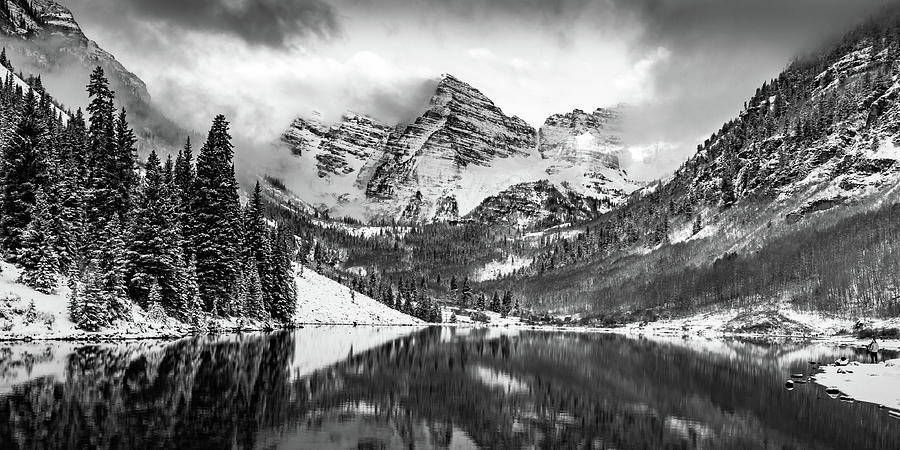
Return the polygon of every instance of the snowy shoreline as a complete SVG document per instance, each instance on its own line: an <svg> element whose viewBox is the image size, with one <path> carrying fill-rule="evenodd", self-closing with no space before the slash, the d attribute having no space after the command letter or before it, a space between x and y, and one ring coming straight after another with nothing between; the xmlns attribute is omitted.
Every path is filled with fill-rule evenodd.
<svg viewBox="0 0 900 450"><path fill-rule="evenodd" d="M839 398L844 401L860 401L877 405L881 407L891 408L890 412L893 417L900 418L900 359L892 359L874 364L861 363L854 361L844 366L840 366L833 364L819 366L817 372L810 377L811 381L828 389L827 393L834 398Z"/></svg>
<svg viewBox="0 0 900 450"><path fill-rule="evenodd" d="M0 261L0 341L84 341L88 342L109 341L168 340L203 334L222 334L300 328L305 326L334 325L423 326L423 321L391 308L373 299L358 293L308 268L299 269L294 273L298 300L294 318L289 325L243 318L203 316L198 318L199 325L186 324L165 316L155 316L129 301L126 319L119 320L110 327L92 332L81 330L70 320L68 309L69 290L63 282L52 294L42 294L18 282L20 269L12 264Z"/></svg>

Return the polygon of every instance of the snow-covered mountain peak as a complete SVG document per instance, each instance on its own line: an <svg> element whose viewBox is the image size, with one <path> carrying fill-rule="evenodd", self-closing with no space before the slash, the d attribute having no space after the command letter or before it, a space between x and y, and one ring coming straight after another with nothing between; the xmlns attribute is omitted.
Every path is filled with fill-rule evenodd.
<svg viewBox="0 0 900 450"><path fill-rule="evenodd" d="M351 113L345 114L340 124L328 126L314 120L297 118L281 139L319 181L309 189L309 202L326 207L340 214L362 207L367 217L390 218L412 221L451 220L470 213L489 197L501 195L513 186L540 181L552 183L556 192L573 193L577 197L590 197L598 202L588 210L601 212L618 203L636 187L619 167L617 154L622 149L619 109L599 109L590 113L578 110L549 117L540 133L521 119L507 115L490 99L476 88L446 73L438 84L427 109L410 125L391 127L367 116ZM528 217L544 217L529 212Z"/></svg>
<svg viewBox="0 0 900 450"><path fill-rule="evenodd" d="M553 171L566 167L581 167L588 171L595 171L604 168L619 169L618 154L624 149L621 134L622 120L621 107L607 109L597 108L593 113L587 113L579 109L563 114L557 114L549 117L539 131L540 151L543 158L554 160Z"/></svg>

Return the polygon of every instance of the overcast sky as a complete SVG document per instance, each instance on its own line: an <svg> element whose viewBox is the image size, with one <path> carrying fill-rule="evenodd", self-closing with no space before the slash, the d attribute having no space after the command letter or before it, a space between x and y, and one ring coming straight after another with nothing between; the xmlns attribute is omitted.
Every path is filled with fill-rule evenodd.
<svg viewBox="0 0 900 450"><path fill-rule="evenodd" d="M68 4L86 33L145 81L164 112L190 129L204 130L214 114L224 111L232 122L235 133L260 143L272 140L296 116L318 111L328 120L336 120L346 109L369 114L387 122L409 121L423 111L439 74L450 73L480 89L508 114L519 115L537 128L549 114L624 103L631 105L632 118L625 136L631 148L624 162L639 179L651 179L668 173L693 153L698 142L736 114L755 88L784 68L793 55L818 47L890 2L886 0L568 0L561 1L529 0L68 0Z"/></svg>

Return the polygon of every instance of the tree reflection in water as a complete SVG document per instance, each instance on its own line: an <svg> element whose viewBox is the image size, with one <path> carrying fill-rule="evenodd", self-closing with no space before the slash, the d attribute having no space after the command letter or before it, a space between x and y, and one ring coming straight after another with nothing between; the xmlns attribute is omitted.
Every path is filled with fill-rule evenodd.
<svg viewBox="0 0 900 450"><path fill-rule="evenodd" d="M298 367L297 335L291 332L196 337L168 343L70 346L47 344L30 352L17 351L19 343L0 348L0 379L19 374L13 383L0 384L0 440L5 448L461 448L472 447L495 448L893 448L900 440L900 423L872 405L834 401L813 383L786 392L782 382L791 372L808 371L808 359L828 360L852 350L787 343L774 344L721 341L647 340L612 335L433 328L416 331L362 352L336 355L332 364L305 374L291 368ZM58 363L59 371L40 370Z"/></svg>

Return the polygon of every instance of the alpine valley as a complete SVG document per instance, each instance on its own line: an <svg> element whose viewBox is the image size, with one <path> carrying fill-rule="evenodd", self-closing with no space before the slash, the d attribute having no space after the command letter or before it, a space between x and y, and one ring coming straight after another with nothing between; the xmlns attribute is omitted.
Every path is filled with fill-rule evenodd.
<svg viewBox="0 0 900 450"><path fill-rule="evenodd" d="M5 256L2 284L14 295L0 303L0 324L11 337L40 331L58 337L81 330L120 332L136 323L153 324L140 332L197 327L266 327L315 322L414 324L458 320L457 313L482 322L514 316L531 323L576 320L589 325L611 325L724 313L724 331L799 334L822 332L797 314L837 317L849 328L858 319L897 318L900 309L900 15L893 9L854 28L835 44L795 60L749 95L740 113L698 144L696 152L663 181L635 182L619 163L624 150L623 123L632 110L626 105L560 112L545 119L538 129L504 111L478 89L451 75L441 75L427 106L410 123L391 123L350 111L334 124L317 117L295 118L268 151L290 156L287 169L239 186L237 174L256 174L258 168L232 166L233 149L225 117L217 117L194 163L189 134L164 116L141 80L84 34L69 10L52 0L0 0L0 32L4 47L0 143L3 149L0 234ZM66 73L85 73L90 105L66 105L53 95L53 80ZM21 317L39 313L55 317L40 324L18 325ZM96 318L106 304L114 305L115 316ZM72 227L58 227L60 216L67 213ZM102 242L120 250L125 260L109 252Z"/></svg>
<svg viewBox="0 0 900 450"><path fill-rule="evenodd" d="M822 331L790 314L799 310L842 317L894 317L900 312L897 207L900 151L900 13L892 10L851 30L835 44L793 62L751 94L741 112L698 145L696 153L664 180L644 184L630 180L617 161L624 146L619 129L627 107L600 108L590 113L578 110L549 117L538 130L502 111L475 88L448 74L441 78L428 109L411 124L383 124L375 118L348 113L339 124L326 124L314 119L296 119L280 139L306 177L306 192L281 190L275 196L302 236L316 243L316 260L377 296L381 280L411 279L442 304L468 306L490 303L491 293L510 291L521 306L536 314L570 315L584 323L614 324L726 311L724 327L731 331L800 333Z"/></svg>

